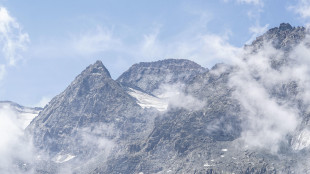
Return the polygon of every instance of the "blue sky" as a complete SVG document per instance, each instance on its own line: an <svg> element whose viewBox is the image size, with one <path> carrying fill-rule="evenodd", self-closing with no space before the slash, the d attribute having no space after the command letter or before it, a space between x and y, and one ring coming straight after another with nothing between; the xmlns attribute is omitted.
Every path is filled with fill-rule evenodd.
<svg viewBox="0 0 310 174"><path fill-rule="evenodd" d="M101 60L115 79L133 64L143 61L153 61L168 58L183 58L190 59L210 69L216 62L224 62L246 43L250 43L254 38L270 28L278 26L283 22L287 22L295 26L307 25L310 14L310 2L306 0L175 0L160 0L152 1L134 0L130 1L124 0L93 0L87 1L77 0L73 1L47 0L43 1L33 0L22 1L12 0L2 0L0 4L0 44L1 48L0 59L0 100L10 100L28 106L35 106L44 104L53 97L63 91L78 74L90 64L97 60Z"/></svg>

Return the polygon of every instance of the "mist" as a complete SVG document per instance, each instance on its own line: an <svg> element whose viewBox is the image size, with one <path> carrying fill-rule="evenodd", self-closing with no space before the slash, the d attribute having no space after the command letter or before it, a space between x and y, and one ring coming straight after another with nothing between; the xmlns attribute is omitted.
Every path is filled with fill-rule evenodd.
<svg viewBox="0 0 310 174"><path fill-rule="evenodd" d="M162 83L157 90L154 91L154 94L168 105L168 110L171 108L180 108L185 109L191 111L197 111L201 109L205 106L206 101L202 101L195 97L185 92L185 84L179 82L179 83L172 84Z"/></svg>
<svg viewBox="0 0 310 174"><path fill-rule="evenodd" d="M255 51L245 49L242 55L238 59L233 61L236 68L235 72L231 76L229 82L230 86L235 89L233 96L239 101L242 108L242 115L241 113L243 131L241 137L248 146L254 148L261 148L269 150L273 153L277 153L282 142L287 143L286 135L293 135L297 128L301 124L303 112L309 111L309 91L310 87L309 68L310 64L308 43L310 37L306 37L304 41L293 47L290 52L274 48L272 43L265 42L262 48ZM297 103L302 100L302 107Z"/></svg>
<svg viewBox="0 0 310 174"><path fill-rule="evenodd" d="M32 173L32 171L28 171L28 165L33 161L34 157L34 148L30 140L26 139L24 136L24 124L15 110L8 105L3 105L5 106L0 107L0 162L0 169L1 173L15 174L28 173Z"/></svg>

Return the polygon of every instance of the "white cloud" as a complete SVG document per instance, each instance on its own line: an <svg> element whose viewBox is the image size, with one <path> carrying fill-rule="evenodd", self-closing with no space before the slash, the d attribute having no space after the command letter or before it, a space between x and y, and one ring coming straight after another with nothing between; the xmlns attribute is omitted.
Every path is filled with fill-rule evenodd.
<svg viewBox="0 0 310 174"><path fill-rule="evenodd" d="M207 55L212 58L213 58L227 62L229 62L233 59L236 59L240 53L241 49L241 48L231 45L228 41L228 37L216 35L210 34L212 35L205 35L201 36L202 41L203 39L202 49L204 52L203 54ZM198 56L200 57L204 56L202 55Z"/></svg>
<svg viewBox="0 0 310 174"><path fill-rule="evenodd" d="M231 77L229 84L236 89L233 95L240 103L243 109L242 115L243 125L242 138L249 147L269 149L272 152L277 152L281 142L285 140L286 135L293 133L296 129L300 122L300 117L298 111L294 104L290 103L290 99L283 100L275 96L272 92L274 88L289 83L293 80L299 80L300 78L294 71L299 70L299 68L292 65L288 66L283 66L280 71L272 68L270 61L271 59L278 60L282 59L284 55L283 52L275 49L269 43L265 43L263 48L256 54L249 54L245 53L240 60L235 62L239 68Z"/></svg>
<svg viewBox="0 0 310 174"><path fill-rule="evenodd" d="M107 156L110 152L116 145L113 141L114 140L107 138L110 137L114 137L114 138L118 136L118 132L114 127L114 125L97 124L97 125L90 126L85 128L83 128L77 133L81 135L82 141L82 146L94 148L92 150L97 153L105 151Z"/></svg>
<svg viewBox="0 0 310 174"><path fill-rule="evenodd" d="M33 152L33 148L32 144L28 141L24 139L23 123L18 119L18 115L13 109L8 106L4 106L0 108L0 165L0 169L1 173L28 173L32 171L22 171L17 165L17 159L25 163L24 166L29 165L29 163L33 161L34 154Z"/></svg>
<svg viewBox="0 0 310 174"><path fill-rule="evenodd" d="M123 41L115 36L113 30L99 26L77 33L72 33L66 37L57 39L53 38L45 38L43 42L35 43L37 44L32 45L31 49L31 53L30 53L32 57L43 58L53 58L51 59L67 57L68 58L90 58L97 54L103 55L107 52L112 52L114 51L120 54L124 52Z"/></svg>
<svg viewBox="0 0 310 174"><path fill-rule="evenodd" d="M262 6L264 4L263 1L264 0L221 0L226 3L232 1L236 1L238 3L242 4L246 4L261 5Z"/></svg>
<svg viewBox="0 0 310 174"><path fill-rule="evenodd" d="M308 44L309 46L310 40L310 36L306 36L305 41L300 44L296 47L295 47L290 56L290 58L296 61L296 62L295 66L291 68L289 72L287 73L294 77L293 78L298 80L299 87L302 92L298 96L305 104L309 105L310 103L310 76L309 78L310 71L310 67L309 69L310 63L309 58L310 50ZM310 108L307 108L307 111L310 111Z"/></svg>
<svg viewBox="0 0 310 174"><path fill-rule="evenodd" d="M201 109L205 106L205 102L198 99L184 92L185 85L183 84L177 83L179 84L164 84L160 85L159 89L154 92L154 94L162 100L168 103L168 109L171 108L182 108L188 110L196 111Z"/></svg>
<svg viewBox="0 0 310 174"><path fill-rule="evenodd" d="M159 27L155 27L151 33L145 34L143 36L143 40L139 43L138 48L133 50L135 55L136 53L138 57L144 56L142 57L150 59L158 58L159 56L163 56L163 52L164 50L161 43L158 38L159 32L160 32L160 28Z"/></svg>
<svg viewBox="0 0 310 174"><path fill-rule="evenodd" d="M183 58L187 59L192 60L204 66L212 66L216 62L229 62L237 58L240 53L242 49L234 46L229 43L229 32L222 35L210 34L192 33L192 31L187 32L181 34L167 42L162 42L159 36L160 30L158 29L148 35L144 35L144 40L137 45L133 45L128 54L140 59L136 61L151 61L159 59L172 58Z"/></svg>
<svg viewBox="0 0 310 174"><path fill-rule="evenodd" d="M249 44L257 38L255 37L257 37L263 34L268 30L269 24L264 25L266 26L261 26L258 24L254 25L256 26L251 26L249 29L249 30L252 35L251 38L245 43Z"/></svg>
<svg viewBox="0 0 310 174"><path fill-rule="evenodd" d="M301 121L301 117L296 104L297 100L303 102L304 106L309 106L310 102L310 90L309 47L307 46L310 41L309 36L305 41L299 45L293 48L292 52L288 55L283 52L272 47L270 43L264 43L264 47L255 54L246 52L234 63L239 67L237 71L232 74L229 84L236 89L233 96L239 101L243 109L242 115L243 125L242 139L251 147L257 148L257 147L271 150L271 152L275 152L279 149L280 143L286 141L286 135L290 134L294 134ZM283 58L290 59L284 64L279 66L277 70L272 67L270 60L282 62ZM276 96L277 90L283 90L280 96L284 93L289 93L286 95L293 95L294 90L298 90L297 96L288 96L284 98ZM298 89L293 88L283 89L283 87L293 82L297 83ZM304 108L309 112L310 108Z"/></svg>
<svg viewBox="0 0 310 174"><path fill-rule="evenodd" d="M200 11L199 13L194 15L200 15L197 24L191 26L180 33L163 38L161 24L155 24L150 30L138 35L134 41L129 43L126 38L117 36L112 29L96 26L96 29L89 29L88 31L65 38L58 42L53 41L50 39L44 43L37 44L32 51L35 57L49 57L53 58L58 57L81 57L90 58L99 55L104 58L109 57L113 55L114 59L108 62L120 62L117 60L121 59L123 64L127 60L128 65L123 67L131 66L132 62L151 61L168 58L184 58L192 60L204 66L210 66L217 62L231 59L242 49L229 44L230 32L228 31L218 35L201 31L201 27L205 30L206 24L210 19L209 15ZM203 26L201 25L201 21L203 21Z"/></svg>
<svg viewBox="0 0 310 174"><path fill-rule="evenodd" d="M254 4L255 5L263 5L263 1L261 0L237 0L238 3Z"/></svg>
<svg viewBox="0 0 310 174"><path fill-rule="evenodd" d="M244 71L242 71L242 74L239 74L240 77L235 77L230 81L237 86L237 90L235 91L234 95L239 101L245 110L243 114L243 126L242 139L246 141L244 142L251 147L258 147L268 149L272 152L277 152L279 147L279 143L284 140L286 135L293 132L296 128L298 124L298 115L294 109L288 108L284 105L279 104L275 99L271 98L268 92L261 83L254 80L254 79L249 77L245 77Z"/></svg>
<svg viewBox="0 0 310 174"><path fill-rule="evenodd" d="M11 107L7 106L1 106L0 110L0 167L1 173L28 173L32 171L21 171L17 164L17 160L25 162L24 167L26 167L27 163L32 161L33 155L33 147L31 143L25 139L24 134L24 122L19 118L17 113ZM25 51L29 42L29 38L28 34L22 31L22 28L16 20L16 19L11 16L8 11L5 7L0 7L0 73L0 80L5 76L7 67L16 65L16 63L22 59L22 52Z"/></svg>
<svg viewBox="0 0 310 174"><path fill-rule="evenodd" d="M102 27L97 27L96 30L83 33L81 33L77 36L73 36L71 43L74 51L82 55L90 55L95 54L101 52L114 50L120 47L121 45L121 41L113 36L113 32L108 29L100 28Z"/></svg>
<svg viewBox="0 0 310 174"><path fill-rule="evenodd" d="M60 168L59 173L75 173L78 171L84 173L89 173L90 166L98 165L98 159L103 164L107 158L114 149L114 148L118 148L118 144L114 141L119 138L119 132L113 124L108 124L99 123L87 125L87 127L79 128L75 131L77 131L74 137L69 137L72 138L69 142L79 142L78 146L71 143L69 151L75 149L74 152L62 151L52 158L55 161L62 162L58 160L64 157L69 157L69 160L74 159L68 163L64 163Z"/></svg>
<svg viewBox="0 0 310 174"><path fill-rule="evenodd" d="M40 101L36 104L35 103L34 107L42 107L42 108L46 106L44 105L47 105L51 100L51 98L49 97L43 96L45 97L42 97Z"/></svg>
<svg viewBox="0 0 310 174"><path fill-rule="evenodd" d="M0 62L2 62L1 66L1 70L0 77L3 77L3 75L5 71L5 67L7 66L11 66L15 65L18 60L22 59L22 57L21 53L26 50L27 46L29 42L29 38L28 34L22 31L22 28L16 20L11 16L10 15L6 8L2 7L0 7L0 38L1 56L6 60L0 60Z"/></svg>
<svg viewBox="0 0 310 174"><path fill-rule="evenodd" d="M299 0L297 4L293 6L289 6L288 9L292 10L299 15L301 16L299 17L306 19L310 17L310 1L308 0Z"/></svg>

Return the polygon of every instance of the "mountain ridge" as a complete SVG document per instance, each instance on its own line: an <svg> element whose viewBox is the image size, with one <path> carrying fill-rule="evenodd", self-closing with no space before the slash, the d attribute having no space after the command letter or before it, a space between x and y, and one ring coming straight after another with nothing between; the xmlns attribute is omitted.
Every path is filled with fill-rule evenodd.
<svg viewBox="0 0 310 174"><path fill-rule="evenodd" d="M222 64L216 64L209 70L191 61L182 59L172 59L134 64L117 79L113 80L101 61L96 62L88 67L60 94L53 99L27 129L28 133L34 136L35 147L48 152L55 159L63 159L59 165L59 160L47 160L47 163L52 164L58 172L67 164L73 173L205 173L209 174L226 172L233 173L294 173L300 164L298 159L307 159L301 154L309 154L307 148L302 145L304 139L295 138L301 135L307 139L307 132L288 133L279 144L279 151L275 153L266 148L250 148L244 139L246 135L257 133L247 129L253 119L257 121L266 119L267 129L264 124L257 126L263 129L269 131L269 121L274 121L264 117L264 107L256 106L256 102L245 98L236 98L238 94L242 97L248 95L245 91L237 92L243 89L243 85L260 85L259 89L263 88L267 96L271 96L271 103L281 108L285 102L299 102L299 114L303 116L303 123L310 114L301 109L306 106L306 102L290 99L298 96L300 84L285 80L265 85L262 80L265 76L277 74L280 68L290 66L281 63L295 46L299 44L305 39L306 33L305 27L293 27L289 24L282 23L279 27L272 28L244 49L254 49L249 56L254 56L269 42L279 53L286 52L279 62L267 61L266 66L270 67L265 75L253 68L254 73L250 72L248 76L243 76L248 71L234 65ZM141 95L143 100L164 100L158 90L166 90L176 100L168 100L168 105L172 101L175 107L169 107L162 112L151 107L141 107L141 98L136 98L137 94L130 94L132 88ZM261 118L251 117L251 112L244 107L244 103L252 104L257 113ZM95 138L83 145L83 137L78 136L80 131L89 138ZM49 168L39 167L40 171L48 173L56 173ZM91 147L97 142L104 142L103 147L95 149ZM272 122L270 127L276 129L280 125L276 122ZM233 80L242 81L237 87ZM200 107L192 109L190 103ZM273 60L273 56L266 59ZM261 72L264 68L258 67ZM296 147L297 151L291 148ZM87 160L79 163L83 159Z"/></svg>
<svg viewBox="0 0 310 174"><path fill-rule="evenodd" d="M183 83L187 81L196 75L203 72L208 71L208 69L202 67L196 63L192 61L183 59L167 59L151 62L143 62L133 65L119 77L116 81L117 81L125 86L128 86L140 89L148 93L153 94L154 91L159 88L161 83L176 83L178 82ZM156 73L159 75L155 77L151 74Z"/></svg>

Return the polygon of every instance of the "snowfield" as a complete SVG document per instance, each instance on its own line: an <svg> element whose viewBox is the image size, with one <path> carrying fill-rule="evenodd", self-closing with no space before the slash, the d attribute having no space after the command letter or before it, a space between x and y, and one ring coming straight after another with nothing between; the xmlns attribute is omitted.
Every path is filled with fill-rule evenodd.
<svg viewBox="0 0 310 174"><path fill-rule="evenodd" d="M152 96L137 90L130 88L130 92L129 90L128 94L137 99L137 104L138 104L143 108L154 108L158 110L159 111L166 111L168 107L168 103L162 99Z"/></svg>

